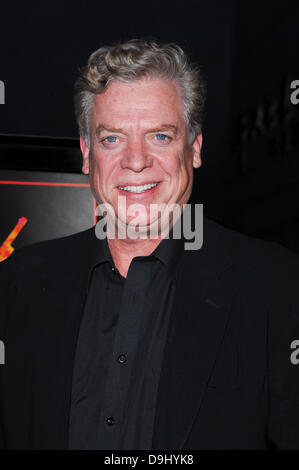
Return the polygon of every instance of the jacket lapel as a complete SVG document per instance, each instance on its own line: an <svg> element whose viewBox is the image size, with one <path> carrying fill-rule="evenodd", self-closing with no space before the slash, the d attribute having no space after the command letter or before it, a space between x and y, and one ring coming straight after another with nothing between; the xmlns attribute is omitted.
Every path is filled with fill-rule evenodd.
<svg viewBox="0 0 299 470"><path fill-rule="evenodd" d="M193 422L200 408L204 392L215 362L218 349L225 332L233 293L228 276L220 276L231 264L231 260L223 251L217 239L217 226L209 220L204 218L204 239L203 247L197 251L185 251L178 271L175 303L171 318L160 378L153 444L153 449L182 449L191 430Z"/></svg>

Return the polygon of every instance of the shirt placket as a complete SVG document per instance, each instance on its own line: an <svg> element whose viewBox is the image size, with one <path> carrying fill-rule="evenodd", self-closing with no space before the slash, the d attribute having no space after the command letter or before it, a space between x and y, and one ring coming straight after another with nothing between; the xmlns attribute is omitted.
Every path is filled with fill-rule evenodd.
<svg viewBox="0 0 299 470"><path fill-rule="evenodd" d="M127 394L129 389L131 377L134 365L134 358L140 336L140 332L143 314L147 310L144 308L145 300L145 294L150 278L152 266L150 262L140 263L133 261L130 267L125 283L119 315L119 319L115 336L113 349L107 376L103 402L101 409L98 437L99 445L108 450L118 448L121 437L123 416L126 409L127 399Z"/></svg>

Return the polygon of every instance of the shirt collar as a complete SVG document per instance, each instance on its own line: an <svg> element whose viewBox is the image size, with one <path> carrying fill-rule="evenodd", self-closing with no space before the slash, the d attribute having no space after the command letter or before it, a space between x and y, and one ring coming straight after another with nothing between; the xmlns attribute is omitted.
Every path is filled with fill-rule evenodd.
<svg viewBox="0 0 299 470"><path fill-rule="evenodd" d="M97 237L97 242L96 247L95 256L93 260L92 267L94 267L99 264L106 262L110 262L113 266L113 260L109 247L107 237L103 238L105 239L98 239Z"/></svg>
<svg viewBox="0 0 299 470"><path fill-rule="evenodd" d="M196 226L195 222L196 218L196 205L192 202L188 204L190 212L184 215L184 211L188 205L184 205L184 210L180 214L170 231L167 237L163 238L160 243L151 255L159 259L169 270L172 276L176 279L179 263L183 256L185 247L185 243L191 243L195 241L194 237L189 238L185 238L184 223L192 225L188 228L194 233ZM179 235L179 239L175 237Z"/></svg>
<svg viewBox="0 0 299 470"><path fill-rule="evenodd" d="M157 247L152 253L151 255L155 257L161 261L167 268L172 276L174 277L180 260L184 249L184 241L183 237L177 238L173 236L175 232L173 227L172 227L167 237L163 238ZM175 225L181 224L181 218L180 216Z"/></svg>
<svg viewBox="0 0 299 470"><path fill-rule="evenodd" d="M149 256L157 258L169 271L174 278L180 260L184 250L184 244L185 240L183 234L182 219L182 212L166 237L161 240L161 241L154 251ZM92 267L105 262L109 262L114 266L114 262L109 247L107 238L106 236L103 240L97 239L97 247L94 259L92 265ZM181 233L181 238L174 238L174 233ZM177 225L181 225L180 230L176 231Z"/></svg>

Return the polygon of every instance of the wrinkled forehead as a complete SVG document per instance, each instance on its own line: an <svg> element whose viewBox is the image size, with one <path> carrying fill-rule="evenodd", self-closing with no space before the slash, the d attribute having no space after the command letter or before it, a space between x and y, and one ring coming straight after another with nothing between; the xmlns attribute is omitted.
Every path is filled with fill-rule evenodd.
<svg viewBox="0 0 299 470"><path fill-rule="evenodd" d="M113 80L104 92L94 96L92 115L93 126L98 126L99 124L122 125L130 123L137 123L151 126L156 124L160 121L179 126L184 126L184 121L183 104L180 87L175 80L170 80L162 78L151 78L147 77L136 81L126 82Z"/></svg>

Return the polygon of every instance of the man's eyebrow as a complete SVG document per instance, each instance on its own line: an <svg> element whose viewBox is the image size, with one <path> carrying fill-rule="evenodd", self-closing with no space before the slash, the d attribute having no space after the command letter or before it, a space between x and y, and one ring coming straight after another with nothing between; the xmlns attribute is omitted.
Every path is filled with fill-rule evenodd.
<svg viewBox="0 0 299 470"><path fill-rule="evenodd" d="M179 131L177 126L172 124L163 124L159 126L152 129L147 130L147 132L152 132L150 133L165 131L172 131L176 137Z"/></svg>
<svg viewBox="0 0 299 470"><path fill-rule="evenodd" d="M123 133L124 131L124 130L120 128L106 127L105 125L102 124L98 125L95 132L97 136L101 131L114 132Z"/></svg>
<svg viewBox="0 0 299 470"><path fill-rule="evenodd" d="M178 128L176 125L172 124L162 124L158 126L157 127L146 130L147 133L151 133L165 131L172 131L175 135L175 137L178 133ZM121 133L125 133L125 132L122 128L107 127L103 124L99 124L96 129L96 135L100 134L102 131L113 132Z"/></svg>

